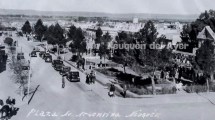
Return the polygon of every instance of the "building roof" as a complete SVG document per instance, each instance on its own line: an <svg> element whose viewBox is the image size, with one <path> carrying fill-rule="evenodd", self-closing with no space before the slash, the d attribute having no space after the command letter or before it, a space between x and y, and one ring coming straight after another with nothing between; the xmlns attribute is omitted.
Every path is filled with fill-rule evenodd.
<svg viewBox="0 0 215 120"><path fill-rule="evenodd" d="M206 39L215 41L215 34L211 28L209 27L211 26L205 26L203 30L198 34L197 38L199 39L206 40Z"/></svg>

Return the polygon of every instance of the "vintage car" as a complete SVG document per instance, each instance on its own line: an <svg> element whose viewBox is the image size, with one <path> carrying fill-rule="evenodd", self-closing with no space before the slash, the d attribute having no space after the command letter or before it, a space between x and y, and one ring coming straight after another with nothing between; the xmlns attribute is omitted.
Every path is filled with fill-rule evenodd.
<svg viewBox="0 0 215 120"><path fill-rule="evenodd" d="M55 67L57 65L63 65L63 61L58 59L52 61L52 66Z"/></svg>
<svg viewBox="0 0 215 120"><path fill-rule="evenodd" d="M21 60L25 59L24 54L25 53L17 53L17 60Z"/></svg>
<svg viewBox="0 0 215 120"><path fill-rule="evenodd" d="M78 71L71 71L67 73L66 77L68 81L73 82L80 82L80 78L79 73Z"/></svg>
<svg viewBox="0 0 215 120"><path fill-rule="evenodd" d="M71 67L67 66L63 66L61 70L60 71L60 75L65 76L69 71L70 73Z"/></svg>
<svg viewBox="0 0 215 120"><path fill-rule="evenodd" d="M40 52L40 51L39 47L35 47L34 50L34 51L39 52Z"/></svg>
<svg viewBox="0 0 215 120"><path fill-rule="evenodd" d="M44 57L45 62L52 62L52 56L49 54L45 54Z"/></svg>
<svg viewBox="0 0 215 120"><path fill-rule="evenodd" d="M43 55L47 52L43 51L40 51L39 56L43 58Z"/></svg>
<svg viewBox="0 0 215 120"><path fill-rule="evenodd" d="M48 56L52 56L48 53L44 53L42 57L44 59Z"/></svg>
<svg viewBox="0 0 215 120"><path fill-rule="evenodd" d="M32 51L30 54L31 57L37 57L37 55L36 51Z"/></svg>
<svg viewBox="0 0 215 120"><path fill-rule="evenodd" d="M56 71L60 71L64 66L63 64L58 64L54 66L54 68Z"/></svg>

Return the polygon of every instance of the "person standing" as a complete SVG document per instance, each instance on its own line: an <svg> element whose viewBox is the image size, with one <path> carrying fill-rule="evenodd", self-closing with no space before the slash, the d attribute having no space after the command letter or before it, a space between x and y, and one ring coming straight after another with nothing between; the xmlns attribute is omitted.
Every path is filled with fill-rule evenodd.
<svg viewBox="0 0 215 120"><path fill-rule="evenodd" d="M66 87L65 86L65 79L63 75L62 77L62 88Z"/></svg>
<svg viewBox="0 0 215 120"><path fill-rule="evenodd" d="M109 96L111 97L115 96L115 87L112 83L110 87Z"/></svg>
<svg viewBox="0 0 215 120"><path fill-rule="evenodd" d="M90 84L89 78L89 74L87 74L86 77L86 83L89 84Z"/></svg>
<svg viewBox="0 0 215 120"><path fill-rule="evenodd" d="M11 100L10 95L6 100L6 104L11 105Z"/></svg>

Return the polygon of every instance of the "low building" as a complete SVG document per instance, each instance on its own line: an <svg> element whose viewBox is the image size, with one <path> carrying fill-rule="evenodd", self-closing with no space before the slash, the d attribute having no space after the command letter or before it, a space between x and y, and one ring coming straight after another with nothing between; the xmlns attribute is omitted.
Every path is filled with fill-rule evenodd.
<svg viewBox="0 0 215 120"><path fill-rule="evenodd" d="M197 37L198 43L198 47L201 47L201 45L204 41L209 40L215 42L215 34L211 28L210 26L205 26L203 30L199 33Z"/></svg>

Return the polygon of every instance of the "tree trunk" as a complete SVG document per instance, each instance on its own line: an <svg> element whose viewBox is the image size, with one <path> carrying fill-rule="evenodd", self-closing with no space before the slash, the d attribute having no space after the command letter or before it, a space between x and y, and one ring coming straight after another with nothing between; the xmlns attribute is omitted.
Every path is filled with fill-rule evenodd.
<svg viewBox="0 0 215 120"><path fill-rule="evenodd" d="M208 78L206 79L207 85L207 92L211 91L210 90L209 85L209 79Z"/></svg>
<svg viewBox="0 0 215 120"><path fill-rule="evenodd" d="M210 77L210 81L213 82L214 80L214 74L215 73L211 72Z"/></svg>
<svg viewBox="0 0 215 120"><path fill-rule="evenodd" d="M152 94L155 95L156 95L155 84L154 78L155 74L155 67L153 71L153 76L151 77L152 87Z"/></svg>

